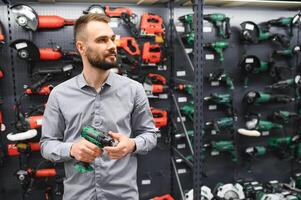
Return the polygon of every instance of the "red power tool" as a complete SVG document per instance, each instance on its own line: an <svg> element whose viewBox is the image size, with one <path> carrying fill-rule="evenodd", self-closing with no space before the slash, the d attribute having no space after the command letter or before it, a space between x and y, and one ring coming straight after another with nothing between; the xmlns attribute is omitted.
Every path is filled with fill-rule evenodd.
<svg viewBox="0 0 301 200"><path fill-rule="evenodd" d="M148 97L151 98L155 97L156 98L160 98L160 96L155 96L153 95L157 95L168 92L167 91L168 87L166 84L167 83L166 78L162 75L154 73L150 73L145 76L145 78L143 84L145 91ZM167 96L166 97L167 99Z"/></svg>
<svg viewBox="0 0 301 200"><path fill-rule="evenodd" d="M152 44L149 42L145 42L143 46L142 58L143 64L153 66L157 65L161 60L161 48L159 44Z"/></svg>
<svg viewBox="0 0 301 200"><path fill-rule="evenodd" d="M3 25L1 21L0 22L0 44L4 44L5 42L5 38Z"/></svg>
<svg viewBox="0 0 301 200"><path fill-rule="evenodd" d="M140 51L139 46L136 40L134 39L136 38L130 37L121 37L120 39L116 41L116 43L117 47L123 49L124 51L132 56L138 56L140 55Z"/></svg>
<svg viewBox="0 0 301 200"><path fill-rule="evenodd" d="M74 25L74 24L76 20L74 19L65 19L59 16L50 15L40 16L36 13L34 9L27 5L22 4L18 4L11 7L12 13L16 14L16 21L18 25L26 29L26 30L30 30L35 31L39 29L53 29L60 28L67 25Z"/></svg>
<svg viewBox="0 0 301 200"><path fill-rule="evenodd" d="M51 74L46 74L46 75L36 82L29 86L28 85L24 93L28 95L34 95L32 94L41 95L49 95L51 91L53 88L53 86L49 84L45 84L48 82L53 78L53 75Z"/></svg>
<svg viewBox="0 0 301 200"><path fill-rule="evenodd" d="M161 16L150 13L146 13L141 17L140 28L141 29L140 34L143 36L149 36L154 37L155 35L155 41L159 43L163 43L164 39L164 30L165 32L163 20Z"/></svg>
<svg viewBox="0 0 301 200"><path fill-rule="evenodd" d="M165 195L152 198L151 200L174 200L174 198L169 194L165 194Z"/></svg>
<svg viewBox="0 0 301 200"><path fill-rule="evenodd" d="M167 126L168 117L167 113L168 112L164 110L151 107L151 110L155 124L156 127L159 128Z"/></svg>
<svg viewBox="0 0 301 200"><path fill-rule="evenodd" d="M38 143L18 143L16 144L8 144L7 147L7 152L9 156L19 156L20 154L20 152L28 151L29 150L30 152L35 151L40 151L40 144Z"/></svg>
<svg viewBox="0 0 301 200"><path fill-rule="evenodd" d="M103 13L107 15L109 17L122 19L125 24L129 27L130 33L131 33L133 37L138 38L139 34L138 29L137 31L135 20L136 22L137 16L130 8L122 7L113 7L97 5L91 5L88 9L84 11L85 14L90 13Z"/></svg>

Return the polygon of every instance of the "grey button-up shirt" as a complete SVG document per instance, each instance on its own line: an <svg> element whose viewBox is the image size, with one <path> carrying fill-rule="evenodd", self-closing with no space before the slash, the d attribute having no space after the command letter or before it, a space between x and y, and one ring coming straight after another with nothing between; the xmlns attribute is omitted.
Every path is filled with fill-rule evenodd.
<svg viewBox="0 0 301 200"><path fill-rule="evenodd" d="M139 83L128 78L110 72L110 73L100 92L98 94L95 89L87 85L82 73L75 77L62 83L54 88L50 94L44 114L42 125L41 148L41 153L43 157L54 162L64 162L66 177L64 183L64 199L67 200L125 200L137 200L138 196L137 181L136 183L137 161L136 154L145 154L155 147L157 140L156 131L146 95L143 86ZM80 138L81 131L84 126L91 124L103 130L116 132L124 134L134 139L136 143L136 151L119 160L109 160L106 155L102 155L96 158L92 164L94 171L86 173L79 173L73 168L77 160L70 158L70 148L73 143Z"/></svg>

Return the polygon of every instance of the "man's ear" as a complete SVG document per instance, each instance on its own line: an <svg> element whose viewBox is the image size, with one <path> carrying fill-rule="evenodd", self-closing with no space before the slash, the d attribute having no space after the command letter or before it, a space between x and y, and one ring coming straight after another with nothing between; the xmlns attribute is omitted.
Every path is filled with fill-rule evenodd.
<svg viewBox="0 0 301 200"><path fill-rule="evenodd" d="M81 55L85 55L86 49L86 48L83 42L81 41L76 41L76 47L79 52Z"/></svg>

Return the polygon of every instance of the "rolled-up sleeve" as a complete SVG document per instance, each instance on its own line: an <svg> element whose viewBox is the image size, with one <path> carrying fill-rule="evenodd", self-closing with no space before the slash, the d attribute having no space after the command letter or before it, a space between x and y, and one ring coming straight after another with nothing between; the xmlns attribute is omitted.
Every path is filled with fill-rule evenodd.
<svg viewBox="0 0 301 200"><path fill-rule="evenodd" d="M136 91L134 106L134 109L132 113L132 130L135 136L134 140L136 144L136 151L133 153L141 154L145 154L147 153L155 147L157 143L157 130L154 123L152 114L150 108L147 96L146 95L143 87L140 83Z"/></svg>
<svg viewBox="0 0 301 200"><path fill-rule="evenodd" d="M41 153L44 158L53 162L63 162L72 159L70 156L70 148L73 143L63 142L65 126L64 119L62 114L59 108L58 102L56 96L55 90L53 90L50 95L48 99L46 107L44 112L42 124L42 132L40 142L41 149Z"/></svg>

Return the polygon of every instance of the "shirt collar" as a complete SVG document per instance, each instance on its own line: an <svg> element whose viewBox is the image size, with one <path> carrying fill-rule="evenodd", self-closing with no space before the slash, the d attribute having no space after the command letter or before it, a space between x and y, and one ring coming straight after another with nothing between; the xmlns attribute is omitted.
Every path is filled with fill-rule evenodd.
<svg viewBox="0 0 301 200"><path fill-rule="evenodd" d="M86 86L89 86L84 77L84 75L82 71L78 76L78 84L81 89ZM114 73L110 71L106 81L102 84L105 85L113 86L112 85L114 76Z"/></svg>

